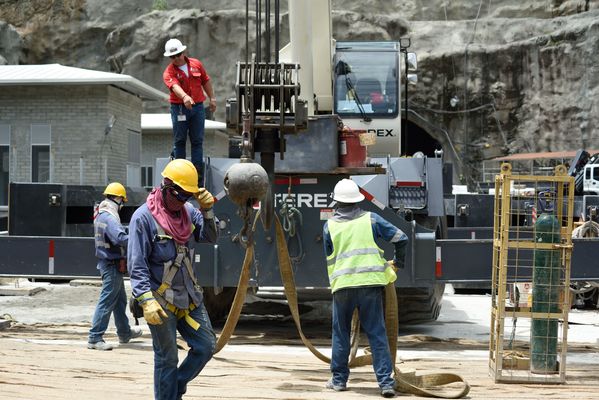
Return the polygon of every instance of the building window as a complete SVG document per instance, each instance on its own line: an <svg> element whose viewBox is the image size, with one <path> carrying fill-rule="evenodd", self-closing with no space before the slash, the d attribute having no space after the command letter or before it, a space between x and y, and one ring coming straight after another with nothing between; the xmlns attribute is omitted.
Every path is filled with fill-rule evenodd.
<svg viewBox="0 0 599 400"><path fill-rule="evenodd" d="M139 165L137 165L127 164L126 169L127 167L127 186L131 187L135 187L137 188L141 187L141 169Z"/></svg>
<svg viewBox="0 0 599 400"><path fill-rule="evenodd" d="M31 124L31 182L51 182L51 163L50 156L51 134L51 126L47 124Z"/></svg>
<svg viewBox="0 0 599 400"><path fill-rule="evenodd" d="M9 176L9 146L0 146L0 205L8 205L8 198Z"/></svg>
<svg viewBox="0 0 599 400"><path fill-rule="evenodd" d="M153 167L151 166L142 166L141 169L141 186L147 188L153 188Z"/></svg>
<svg viewBox="0 0 599 400"><path fill-rule="evenodd" d="M8 205L8 191L10 176L10 125L0 124L0 205Z"/></svg>
<svg viewBox="0 0 599 400"><path fill-rule="evenodd" d="M137 132L130 132L128 139L128 163L133 164L140 164L141 160L141 134Z"/></svg>
<svg viewBox="0 0 599 400"><path fill-rule="evenodd" d="M129 129L128 142L128 152L127 175L127 185L133 187L141 187L141 169L140 165L141 161L141 136L140 132Z"/></svg>
<svg viewBox="0 0 599 400"><path fill-rule="evenodd" d="M34 145L32 148L32 182L50 182L50 146L38 145Z"/></svg>

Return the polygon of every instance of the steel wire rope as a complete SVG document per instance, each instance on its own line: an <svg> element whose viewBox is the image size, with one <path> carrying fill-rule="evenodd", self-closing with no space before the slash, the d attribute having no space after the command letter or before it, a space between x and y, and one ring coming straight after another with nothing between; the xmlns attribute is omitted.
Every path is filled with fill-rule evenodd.
<svg viewBox="0 0 599 400"><path fill-rule="evenodd" d="M502 128L501 124L497 116L497 112L495 104L495 98L491 95L493 101L485 104L468 109L458 110L448 110L436 109L432 108L416 103L412 101L409 102L410 106L411 106L431 112L441 114L457 114L473 112L481 110L490 107L493 111L492 115L496 122L498 129L500 133L505 146L508 147L507 138Z"/></svg>
<svg viewBox="0 0 599 400"><path fill-rule="evenodd" d="M248 81L249 77L248 76L248 69L249 57L248 53L249 45L249 0L246 0L246 13L245 20L246 24L245 41L246 41L245 48L245 69L244 74L245 72L244 82L245 88L244 95L245 99L244 103L244 110L246 113L246 117L249 110L249 103L248 105L249 97L248 92L249 88Z"/></svg>
<svg viewBox="0 0 599 400"><path fill-rule="evenodd" d="M432 108L410 101L410 106L414 106L417 108L426 110L434 113L447 114L456 114L467 113L477 111L488 107L492 107L492 103L488 103L468 109L456 110L448 110L436 109Z"/></svg>
<svg viewBox="0 0 599 400"><path fill-rule="evenodd" d="M474 43L478 21L480 15L480 11L482 7L483 0L480 0L479 6L475 20L472 35L465 47L464 54L464 100L463 107L465 108L467 106L468 100L467 102L468 97L467 95L469 75L468 72L468 48L470 44ZM468 120L465 115L463 118L463 134L465 138L465 142L469 142L468 133Z"/></svg>
<svg viewBox="0 0 599 400"><path fill-rule="evenodd" d="M455 60L455 56L453 53L451 57L453 75L453 79L457 78L456 77ZM443 4L445 20L446 24L448 23L447 10L447 2L444 2ZM453 40L454 39L450 40L450 47L453 43Z"/></svg>

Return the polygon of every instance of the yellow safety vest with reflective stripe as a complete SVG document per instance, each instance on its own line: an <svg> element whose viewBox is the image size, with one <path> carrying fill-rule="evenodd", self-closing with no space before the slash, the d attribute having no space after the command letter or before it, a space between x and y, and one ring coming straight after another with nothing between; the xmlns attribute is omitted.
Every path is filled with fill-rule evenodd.
<svg viewBox="0 0 599 400"><path fill-rule="evenodd" d="M332 292L348 287L369 286L384 286L396 280L396 274L392 267L388 266L385 259L383 250L379 248L374 239L369 211L365 214L353 220L341 222L332 220L328 220L328 228L333 246L333 253L327 257L327 265L329 280Z"/></svg>

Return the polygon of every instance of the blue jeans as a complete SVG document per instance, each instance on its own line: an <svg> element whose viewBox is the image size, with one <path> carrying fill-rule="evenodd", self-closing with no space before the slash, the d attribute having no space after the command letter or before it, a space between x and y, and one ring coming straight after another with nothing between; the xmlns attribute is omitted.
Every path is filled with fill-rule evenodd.
<svg viewBox="0 0 599 400"><path fill-rule="evenodd" d="M154 392L155 400L179 400L186 391L188 382L197 376L212 357L215 349L216 340L207 311L203 303L200 306L191 311L190 316L201 325L198 330L193 329L183 318L179 319L169 310L164 310L168 315L168 319L163 319L162 325L149 325L153 340L154 358ZM186 357L178 367L177 330L190 348Z"/></svg>
<svg viewBox="0 0 599 400"><path fill-rule="evenodd" d="M177 159L186 159L186 146L187 136L189 136L191 147L191 161L198 171L198 175L202 175L203 169L203 147L205 116L205 110L202 103L196 103L190 111L183 104L171 104L171 115L174 137L174 157ZM179 121L179 115L185 115L185 121Z"/></svg>
<svg viewBox="0 0 599 400"><path fill-rule="evenodd" d="M131 334L131 330L127 314L126 316L127 297L124 285L123 274L118 271L118 266L113 263L107 265L106 261L101 261L98 265L102 279L102 287L98 303L95 310L92 322L92 326L89 333L88 342L93 343L103 340L103 334L105 333L109 323L111 313L113 313L116 327L119 338L128 338Z"/></svg>
<svg viewBox="0 0 599 400"><path fill-rule="evenodd" d="M384 320L383 301L383 295L384 287L358 287L341 289L333 293L332 342L331 370L334 384L345 385L349 377L348 359L350 352L350 344L351 322L354 309L358 309L361 328L367 335L372 353L374 371L380 388L394 387L394 381L392 377L393 369Z"/></svg>

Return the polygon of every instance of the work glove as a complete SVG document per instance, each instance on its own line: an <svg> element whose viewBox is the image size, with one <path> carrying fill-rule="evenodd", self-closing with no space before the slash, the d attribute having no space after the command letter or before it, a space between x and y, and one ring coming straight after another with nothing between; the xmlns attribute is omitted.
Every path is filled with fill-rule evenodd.
<svg viewBox="0 0 599 400"><path fill-rule="evenodd" d="M168 318L168 316L159 303L154 299L150 299L140 304L143 310L143 315L148 324L155 325L161 325L163 322L162 318Z"/></svg>
<svg viewBox="0 0 599 400"><path fill-rule="evenodd" d="M200 191L195 195L201 209L206 210L208 210L212 208L214 204L215 200L212 194L204 188L200 188Z"/></svg>
<svg viewBox="0 0 599 400"><path fill-rule="evenodd" d="M387 263L387 265L391 266L396 272L399 269L403 269L404 267L405 266L403 261L392 260L388 260Z"/></svg>

